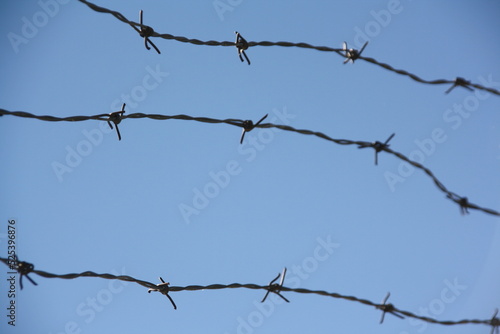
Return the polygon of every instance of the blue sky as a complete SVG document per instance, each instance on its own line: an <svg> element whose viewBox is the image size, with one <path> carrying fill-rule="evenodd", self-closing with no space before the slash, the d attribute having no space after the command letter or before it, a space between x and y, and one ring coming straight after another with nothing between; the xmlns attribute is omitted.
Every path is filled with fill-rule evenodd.
<svg viewBox="0 0 500 334"><path fill-rule="evenodd" d="M156 283L159 275L175 286L232 282L266 284L287 266L287 284L353 295L379 302L390 291L390 302L402 309L443 320L488 319L499 306L500 219L474 210L464 217L422 171L409 169L393 156L380 153L378 166L374 166L373 150L337 145L317 138L288 132L258 129L246 134L244 145L239 145L240 128L185 121L124 120L120 125L122 140L102 122L49 122L5 116L0 119L0 150L2 158L0 254L7 254L7 221L16 220L16 249L21 259L34 264L36 269L60 274L87 271L129 275ZM107 14L97 13L77 1L6 1L0 3L2 78L0 90L1 108L55 116L92 115L116 111L127 100L126 113L184 114L217 118L258 119L269 113L265 121L324 132L334 138L382 142L394 132L391 148L408 156L419 156L449 189L484 207L500 210L500 123L499 96L457 88L446 96L447 86L423 85L360 60L346 66L337 54L295 48L253 47L246 51L253 65L240 62L234 47L210 47L153 39L162 55L146 50L136 31ZM411 71L426 79L453 79L458 76L498 89L500 85L498 1L228 1L101 1L96 4L118 11L136 22L142 8L145 22L159 32L205 40L233 41L237 30L249 41L288 41L341 48L343 40L356 47L369 40L363 55ZM92 278L70 280L46 279L32 275L38 287L24 281L25 289L16 295L16 327L7 325L7 271L5 267L0 283L1 333L209 332L214 333L335 332L352 333L489 333L490 327L474 325L447 327L387 316L383 325L379 325L380 311L360 304L316 296L285 293L291 303L260 303L265 291L233 290L171 293L179 309L174 311L167 299L140 286ZM399 175L398 183L388 183L386 175ZM23 42L11 42L15 33Z"/></svg>

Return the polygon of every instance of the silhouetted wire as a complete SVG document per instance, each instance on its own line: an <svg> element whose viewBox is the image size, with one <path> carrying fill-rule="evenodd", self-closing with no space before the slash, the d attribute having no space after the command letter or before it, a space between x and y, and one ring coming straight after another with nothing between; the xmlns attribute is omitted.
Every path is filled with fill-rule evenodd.
<svg viewBox="0 0 500 334"><path fill-rule="evenodd" d="M80 273L60 274L56 274L34 269L30 272L46 278L73 279L84 277L90 277L114 280L118 280L136 283L146 288L156 290L159 285L146 281L137 279L127 275L114 275L106 273L100 274L91 271L87 271ZM293 292L303 294L311 294L356 302L369 306L373 306L377 309L384 309L385 304L379 304L366 299L356 297L322 290L313 290L302 288L291 288L284 286L280 286L280 292ZM231 284L192 285L184 286L170 286L168 289L169 292L210 290L233 289L242 288L256 290L269 290L269 285L247 284L233 283ZM491 325L493 320L465 319L456 321L443 320L439 320L432 318L415 314L411 312L399 309L391 304L391 311L386 312L394 313L421 320L430 323L445 325L480 324ZM0 261L9 266L10 259L0 257ZM31 266L29 263L23 262Z"/></svg>
<svg viewBox="0 0 500 334"><path fill-rule="evenodd" d="M335 143L341 145L356 145L364 147L372 147L379 151L385 151L421 170L431 178L436 186L451 200L461 207L462 213L466 212L465 208L475 209L494 216L500 216L500 212L488 208L484 208L469 202L466 197L462 197L447 189L444 185L434 174L430 169L398 152L391 149L386 145L380 146L375 142L356 141L344 139L334 139L321 132L304 129L297 129L287 125L274 124L268 123L263 123L254 126L260 128L275 128L286 131L294 132L305 135L312 135ZM143 113L135 113L131 114L123 114L121 119L134 119L147 118L155 120L168 120L173 119L194 121L215 124L227 124L244 128L248 120L230 119L224 119L224 120L205 117L195 117L181 114L177 115L145 114ZM100 114L92 116L78 116L58 117L46 115L41 116L21 111L8 111L4 109L0 109L0 116L9 115L25 118L32 118L44 121L60 122L61 121L73 122L91 120L109 121L110 114Z"/></svg>
<svg viewBox="0 0 500 334"><path fill-rule="evenodd" d="M484 90L496 95L500 95L500 91L493 88L483 86L479 84L473 83L462 78L452 80L441 79L433 80L425 80L416 75L405 70L395 68L388 64L380 62L375 59L368 57L359 56L357 59L361 59L395 73L406 76L420 83L434 85L448 84L457 85L457 83L467 84L463 87L471 86L477 89ZM333 48L325 46L316 46L306 43L301 42L297 43L282 41L277 42L265 41L255 42L250 40L247 47L262 46L296 47L326 52L333 52L345 58L346 56L343 48ZM170 34L160 33L153 31L149 37L157 37L170 40L197 45L216 46L236 46L236 43L231 41L216 41L212 40L206 41L202 41L198 39L192 39L180 36L175 36ZM134 30L139 31L139 28L145 28L149 27L133 21L128 20L123 14L94 4L85 0L78 0L97 12L111 14L119 20L130 25ZM462 81L456 81L459 79Z"/></svg>

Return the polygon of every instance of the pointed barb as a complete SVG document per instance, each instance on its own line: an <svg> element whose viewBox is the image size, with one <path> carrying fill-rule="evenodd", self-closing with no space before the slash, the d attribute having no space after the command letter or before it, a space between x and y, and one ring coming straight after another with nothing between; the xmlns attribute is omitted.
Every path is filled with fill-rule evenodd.
<svg viewBox="0 0 500 334"><path fill-rule="evenodd" d="M390 146L388 144L391 139L395 136L395 133L394 133L385 141L384 146Z"/></svg>
<svg viewBox="0 0 500 334"><path fill-rule="evenodd" d="M390 292L389 291L384 299L383 298L382 304L385 305L390 296Z"/></svg>
<svg viewBox="0 0 500 334"><path fill-rule="evenodd" d="M395 133L394 133L389 136L389 138L383 143L382 144L379 140L373 143L366 143L360 144L359 143L358 148L365 148L370 147L374 148L375 152L375 165L378 165L378 153L390 147L389 142L395 135Z"/></svg>
<svg viewBox="0 0 500 334"><path fill-rule="evenodd" d="M270 292L270 290L267 290L267 291L264 297L261 301L262 304L267 298Z"/></svg>
<svg viewBox="0 0 500 334"><path fill-rule="evenodd" d="M356 59L358 59L368 44L368 41L366 42L365 43L359 51L355 49L349 49L346 42L344 41L342 46L342 50L344 53L344 57L346 58L343 63L345 64L350 61L350 62L354 63Z"/></svg>
<svg viewBox="0 0 500 334"><path fill-rule="evenodd" d="M240 144L244 143L243 142L246 131L247 130L243 129L242 132L240 140Z"/></svg>
<svg viewBox="0 0 500 334"><path fill-rule="evenodd" d="M285 266L281 274L281 278L279 284L280 287L282 287L284 283L285 276L287 271L286 267Z"/></svg>
<svg viewBox="0 0 500 334"><path fill-rule="evenodd" d="M264 302L267 298L270 292L272 292L276 294L281 297L281 298L287 302L289 302L289 300L282 295L280 293L283 286L286 273L287 270L285 266L281 274L280 272L269 284L265 295L261 302ZM275 283L280 277L281 277L280 281L279 283Z"/></svg>
<svg viewBox="0 0 500 334"><path fill-rule="evenodd" d="M174 301L169 294L166 294L166 295L171 303L175 311L177 308L177 307Z"/></svg>
<svg viewBox="0 0 500 334"><path fill-rule="evenodd" d="M468 209L470 206L467 197L461 197L455 194L448 194L447 197L459 205L461 214L464 215L470 214L469 213Z"/></svg>
<svg viewBox="0 0 500 334"><path fill-rule="evenodd" d="M490 324L492 327L490 334L494 334L494 333L498 334L500 331L500 319L496 317L498 313L498 309L495 309L495 311L490 321Z"/></svg>
<svg viewBox="0 0 500 334"><path fill-rule="evenodd" d="M268 114L267 114L261 118L254 126L255 127L256 127L263 121L267 118Z"/></svg>
<svg viewBox="0 0 500 334"><path fill-rule="evenodd" d="M468 207L469 205L467 197L462 197L459 202L461 213L462 215L466 215L469 214Z"/></svg>
<svg viewBox="0 0 500 334"><path fill-rule="evenodd" d="M121 141L121 136L118 125L116 125L116 129L119 141Z"/></svg>
<svg viewBox="0 0 500 334"><path fill-rule="evenodd" d="M361 56L361 55L365 48L368 44L368 41L366 42L365 43L362 47L359 52L358 57Z"/></svg>
<svg viewBox="0 0 500 334"><path fill-rule="evenodd" d="M29 277L29 273L31 273L34 269L34 265L30 263L22 261L19 261L17 255L16 256L15 254L13 263L14 262L13 266L17 271L20 275L19 284L20 284L20 288L22 291L23 287L23 282L22 284L23 277L26 277L32 284L36 286L38 285L33 279Z"/></svg>

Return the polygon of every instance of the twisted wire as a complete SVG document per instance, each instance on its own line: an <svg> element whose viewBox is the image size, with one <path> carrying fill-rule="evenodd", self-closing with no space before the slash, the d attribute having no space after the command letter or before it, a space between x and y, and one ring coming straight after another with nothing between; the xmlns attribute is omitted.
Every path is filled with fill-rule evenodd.
<svg viewBox="0 0 500 334"><path fill-rule="evenodd" d="M125 275L99 274L92 271L87 271L79 273L61 274L55 274L39 270L33 270L32 273L47 278L72 279L83 277L92 277L113 280L118 280L135 283L150 289L157 288L156 284ZM242 127L244 120L234 119L227 119L223 120L205 117L195 117L187 115L168 115L136 113L122 116L130 119L147 118L158 120L167 120L171 119L188 120L206 123L219 124L223 123L235 126ZM92 116L80 116L58 117L48 115L40 116L20 111L11 112L0 108L0 116L7 115L56 122L64 121L73 122L92 120L109 121L109 114L100 114ZM366 142L332 138L320 132L304 129L298 129L285 125L265 123L255 126L262 128L277 128L284 131L289 131L307 135L311 135L342 145L355 145L369 147L372 143ZM223 284L176 286L169 287L169 292L231 289L242 288L256 290L269 290L269 285L231 283L233 284ZM458 203L463 198L447 189L431 170L419 163L411 160L402 154L385 146L379 149L387 152L421 170L430 177L436 186L452 200ZM311 294L356 302L365 305L380 308L385 306L365 299L322 290L313 290L302 288L290 288L283 285L280 290L304 294ZM414 74L405 70L395 68L388 64L380 62L375 59L368 57L359 56L358 58L400 75L406 76L419 83L435 85L448 84L456 84L455 80L438 79L434 80L425 80ZM492 320L464 319L456 321L444 320L438 320L433 318L417 315L411 312L399 309L394 306L391 313L396 313L430 323L445 325L482 324L491 326ZM295 47L327 52L333 52L345 58L344 50L325 46L316 46L306 43L278 42L262 41L260 42L248 42L248 47L259 46ZM153 32L151 36L195 45L218 46L235 46L235 42L225 41L216 41L212 40L206 41L168 34ZM78 0L95 11L112 14L117 19L128 24L137 31L144 26L138 23L129 20L120 13L94 4L85 0ZM491 215L500 216L500 212L479 206L466 201L467 208L478 210ZM474 83L468 83L468 85L477 89L487 91L496 95L500 95L500 91ZM2 262L8 265L8 259L0 258Z"/></svg>
<svg viewBox="0 0 500 334"><path fill-rule="evenodd" d="M500 216L500 212L471 203L464 197L460 196L446 188L430 169L419 163L410 159L401 153L392 150L386 144L379 148L379 149L388 153L410 164L416 168L421 170L430 177L439 190L446 194L447 198L453 201L462 208L464 207L480 211L495 216ZM206 117L195 117L183 114L177 115L146 114L142 113L133 113L131 114L123 114L122 119L128 118L133 119L149 118L155 120L170 120L172 119L194 121L212 124L227 124L239 127L243 127L244 120L236 119L218 119ZM293 132L305 135L311 135L341 145L356 145L366 147L374 147L375 143L343 139L335 139L321 132L304 129L299 129L286 125L267 123L255 125L259 128L276 128L285 131ZM47 115L36 115L21 111L9 111L4 109L0 109L0 116L7 115L15 116L25 118L31 118L46 121L58 122L62 121L73 122L92 120L109 121L110 114L100 114L92 116L77 116L59 117Z"/></svg>
<svg viewBox="0 0 500 334"><path fill-rule="evenodd" d="M359 55L357 58L373 64L400 75L406 76L415 81L420 83L434 85L451 84L456 85L456 80L437 79L435 80L426 80L408 71L401 69L397 69L388 64L376 60L376 59ZM249 47L260 46L268 46L293 47L316 50L326 52L332 52L336 53L342 57L346 57L344 49L334 48L323 46L315 46L307 43L301 42L296 43L283 41L276 42L268 41L261 41L259 42L251 41L247 43ZM158 33L153 31L150 37L156 37L168 40L173 40L184 43L189 43L194 45L217 46L236 46L236 43L231 41L217 41L213 40L205 41L180 36L176 36L165 33ZM97 12L104 13L109 13L119 20L131 26L135 30L139 33L139 28L147 27L136 22L128 20L123 14L94 4L85 0L78 0ZM468 83L466 87L471 86L477 89L486 91L492 94L500 96L500 90L463 80Z"/></svg>
<svg viewBox="0 0 500 334"><path fill-rule="evenodd" d="M126 275L115 275L106 273L100 274L90 271L86 271L81 273L55 274L39 270L32 270L31 272L45 278L74 279L82 277L91 277L112 280L117 280L136 283L149 289L157 289L158 285ZM250 283L244 284L236 283L230 284L191 285L185 286L171 286L167 289L170 292L212 290L233 289L237 289L241 288L255 290L269 290L269 285L261 285ZM290 288L283 285L279 290L303 294L310 294L346 300L359 303L365 305L374 307L377 309L383 309L384 304L378 304L367 299L359 298L355 296L344 295L339 293L320 290L314 290L302 288ZM456 321L448 320L439 320L429 317L418 315L408 311L396 308L392 303L392 308L390 313L395 313L424 321L430 323L444 325L482 324L491 325L493 320L468 319L464 319ZM0 257L0 261L9 266L10 259Z"/></svg>

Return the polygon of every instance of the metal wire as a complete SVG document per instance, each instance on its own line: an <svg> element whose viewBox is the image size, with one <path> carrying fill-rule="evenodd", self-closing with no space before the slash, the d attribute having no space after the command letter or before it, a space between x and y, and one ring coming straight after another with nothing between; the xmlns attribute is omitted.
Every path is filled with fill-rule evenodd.
<svg viewBox="0 0 500 334"><path fill-rule="evenodd" d="M365 305L375 307L375 309L381 310L385 313L391 313L417 319L430 323L444 325L482 324L492 326L496 325L496 320L495 316L491 319L486 320L474 319L464 319L455 321L451 320L438 320L430 317L422 316L398 308L392 304L385 304L385 299L384 303L380 304L359 297L321 290L314 290L302 288L291 288L284 286L280 286L280 292L291 292L303 294L310 294L355 302ZM125 275L114 275L106 273L100 274L91 271L87 271L80 273L60 274L56 274L34 269L30 272L46 278L73 279L84 277L92 277L113 280L118 280L136 283L151 290L157 290L158 285L147 281L137 279L133 277ZM230 284L192 285L184 286L168 286L168 292L192 291L209 290L236 289L241 288L255 290L269 290L269 285L261 285L249 283L246 284L236 283ZM9 266L10 259L0 257L0 261ZM30 263L22 262L27 264L32 266ZM390 308L386 307L390 305Z"/></svg>
<svg viewBox="0 0 500 334"><path fill-rule="evenodd" d="M477 210L495 216L500 216L500 212L474 204L468 201L467 197L461 196L449 190L435 175L430 169L398 152L390 149L388 145L381 145L378 141L372 142L358 141L343 139L335 139L321 132L304 129L299 129L286 125L267 123L261 123L254 126L260 128L276 128L285 131L293 132L305 135L311 135L341 145L356 145L359 147L373 147L377 152L384 151L410 164L416 168L421 170L430 177L439 190L446 194L446 197L460 206L462 213L467 212L466 208ZM194 121L213 124L227 124L244 128L249 120L231 119L217 119L206 117L195 117L183 114L177 115L145 114L143 113L135 113L131 114L123 114L121 119L134 119L147 118L155 120L169 120L173 119L182 120ZM8 111L4 109L0 109L0 116L9 115L25 118L32 118L44 121L61 122L61 121L74 122L92 120L109 121L110 114L100 114L92 116L78 116L58 117L46 115L36 115L21 111Z"/></svg>
<svg viewBox="0 0 500 334"><path fill-rule="evenodd" d="M460 85L470 89L470 87L490 92L491 94L500 95L500 91L490 87L486 87L479 84L473 83L465 79L458 77L452 80L443 79L429 80L424 79L412 73L402 69L397 69L388 64L376 60L376 59L359 55L356 59L360 59L381 67L389 71L408 77L413 80L420 83L434 85L440 85L444 84L456 86ZM344 58L348 56L343 48L333 48L325 46L316 46L306 43L301 42L297 43L282 41L277 42L265 41L256 42L252 41L246 43L248 47L261 46L269 46L292 47L311 49L319 51L336 53ZM163 33L158 33L154 31L147 37L156 37L168 40L173 40L184 43L188 43L196 45L215 46L229 46L233 47L237 46L237 42L227 41L217 41L213 40L205 41ZM78 0L97 12L111 14L119 20L130 25L135 30L139 32L139 29L148 27L136 22L128 20L122 13L98 6L86 0Z"/></svg>

